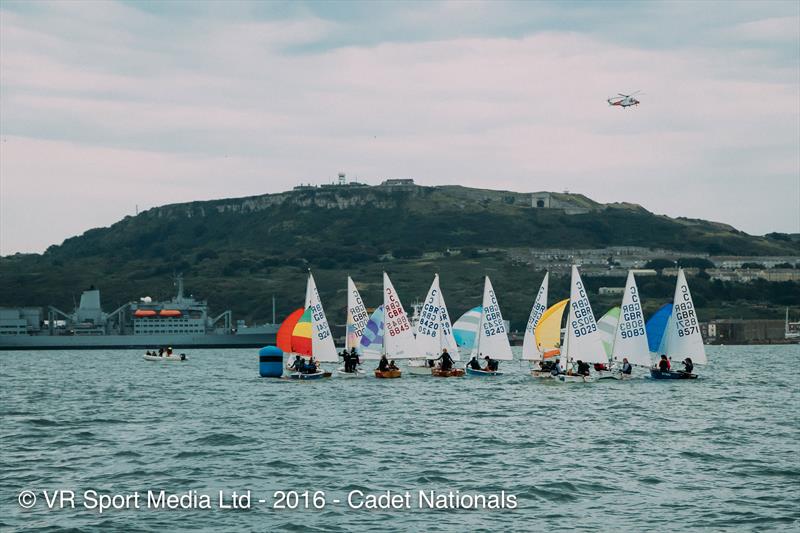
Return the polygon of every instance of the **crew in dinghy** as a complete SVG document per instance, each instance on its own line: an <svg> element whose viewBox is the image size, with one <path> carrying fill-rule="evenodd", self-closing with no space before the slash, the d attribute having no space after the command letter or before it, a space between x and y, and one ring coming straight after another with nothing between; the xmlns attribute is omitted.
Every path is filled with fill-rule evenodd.
<svg viewBox="0 0 800 533"><path fill-rule="evenodd" d="M493 359L489 356L485 356L484 358L486 362L486 366L484 370L488 372L497 372L499 367L499 362Z"/></svg>
<svg viewBox="0 0 800 533"><path fill-rule="evenodd" d="M621 369L622 374L627 375L631 375L632 373L632 366L629 362L627 358L623 358L623 363Z"/></svg>
<svg viewBox="0 0 800 533"><path fill-rule="evenodd" d="M481 367L479 362L476 356L473 356L469 362L468 364L469 368L473 369L474 370L481 370Z"/></svg>

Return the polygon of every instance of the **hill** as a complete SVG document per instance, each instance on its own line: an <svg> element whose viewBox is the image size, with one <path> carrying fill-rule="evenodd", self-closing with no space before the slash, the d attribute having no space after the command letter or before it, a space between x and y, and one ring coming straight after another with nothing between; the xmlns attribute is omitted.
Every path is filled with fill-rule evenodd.
<svg viewBox="0 0 800 533"><path fill-rule="evenodd" d="M750 236L727 225L701 220L658 216L638 205L625 203L601 204L581 195L561 193L519 193L452 186L426 187L399 182L391 185L372 186L360 185L301 187L285 193L161 206L126 218L109 227L93 229L49 248L44 254L20 254L0 258L0 306L49 305L72 309L75 295L91 284L101 288L106 310L141 296L166 297L172 293L172 274L183 272L188 290L208 299L215 310L233 309L236 318L271 319L272 295L278 299L278 319L297 305L304 290L304 271L313 268L326 306L335 321L343 321L345 275L353 275L372 305L380 296L380 271L387 270L405 301L423 297L434 271L439 271L452 315L478 304L482 275L490 274L506 314L517 327L523 324L542 274L512 260L510 250L537 248L601 248L611 246L637 246L681 252L740 255L800 255L800 242L791 238ZM643 281L642 292L661 299L671 297L671 283L664 280L648 288L649 281ZM556 278L551 294L566 294L566 281Z"/></svg>

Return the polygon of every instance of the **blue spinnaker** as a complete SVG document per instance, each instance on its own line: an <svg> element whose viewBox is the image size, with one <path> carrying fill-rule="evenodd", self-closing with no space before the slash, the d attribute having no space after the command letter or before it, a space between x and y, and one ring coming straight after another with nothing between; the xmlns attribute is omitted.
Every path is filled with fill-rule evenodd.
<svg viewBox="0 0 800 533"><path fill-rule="evenodd" d="M669 319L672 313L673 303L666 303L646 322L646 330L648 341L649 349L651 353L658 353L665 330Z"/></svg>

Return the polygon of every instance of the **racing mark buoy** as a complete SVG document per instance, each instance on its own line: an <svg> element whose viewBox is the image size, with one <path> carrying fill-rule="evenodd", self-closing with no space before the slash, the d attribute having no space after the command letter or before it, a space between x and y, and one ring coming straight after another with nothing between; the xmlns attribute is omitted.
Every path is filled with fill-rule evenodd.
<svg viewBox="0 0 800 533"><path fill-rule="evenodd" d="M283 351L275 346L267 346L259 350L259 371L261 377L274 377L278 378L282 376L283 372Z"/></svg>

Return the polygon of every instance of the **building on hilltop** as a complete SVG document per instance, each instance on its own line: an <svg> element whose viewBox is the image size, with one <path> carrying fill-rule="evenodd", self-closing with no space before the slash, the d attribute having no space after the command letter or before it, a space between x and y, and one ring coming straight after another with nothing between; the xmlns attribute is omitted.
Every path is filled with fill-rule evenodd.
<svg viewBox="0 0 800 533"><path fill-rule="evenodd" d="M563 210L565 214L569 215L584 214L589 212L590 210L584 207L581 207L569 202L563 201L555 197L549 192L537 192L531 194L531 207L538 209L556 209Z"/></svg>
<svg viewBox="0 0 800 533"><path fill-rule="evenodd" d="M403 178L397 178L393 179L387 179L382 182L379 186L386 187L403 187L414 186L415 184L413 179Z"/></svg>

